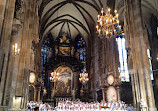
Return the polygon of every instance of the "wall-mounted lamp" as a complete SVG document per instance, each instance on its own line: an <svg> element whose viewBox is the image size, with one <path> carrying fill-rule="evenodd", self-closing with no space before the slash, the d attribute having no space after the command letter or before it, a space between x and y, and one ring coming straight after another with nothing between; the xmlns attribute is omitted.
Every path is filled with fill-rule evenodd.
<svg viewBox="0 0 158 111"><path fill-rule="evenodd" d="M35 81L36 79L35 73L33 72L32 72L31 71L29 81L32 85Z"/></svg>
<svg viewBox="0 0 158 111"><path fill-rule="evenodd" d="M22 96L14 96L13 99L13 105L14 109L20 109L20 108L22 101Z"/></svg>
<svg viewBox="0 0 158 111"><path fill-rule="evenodd" d="M47 91L45 87L43 90L43 94L46 95L47 93Z"/></svg>
<svg viewBox="0 0 158 111"><path fill-rule="evenodd" d="M15 55L19 54L20 50L18 47L18 46L16 42L13 46L12 44L12 54Z"/></svg>

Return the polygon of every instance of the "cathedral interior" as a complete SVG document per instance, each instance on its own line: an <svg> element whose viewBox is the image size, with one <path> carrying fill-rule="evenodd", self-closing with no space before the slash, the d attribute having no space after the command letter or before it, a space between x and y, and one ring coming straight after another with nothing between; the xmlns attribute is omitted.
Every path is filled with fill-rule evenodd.
<svg viewBox="0 0 158 111"><path fill-rule="evenodd" d="M75 101L77 100L88 103L93 102L113 102L122 101L133 106L133 111L157 111L158 105L158 0L0 0L0 111L27 111L27 103L33 101L47 103L55 107L59 101Z"/></svg>

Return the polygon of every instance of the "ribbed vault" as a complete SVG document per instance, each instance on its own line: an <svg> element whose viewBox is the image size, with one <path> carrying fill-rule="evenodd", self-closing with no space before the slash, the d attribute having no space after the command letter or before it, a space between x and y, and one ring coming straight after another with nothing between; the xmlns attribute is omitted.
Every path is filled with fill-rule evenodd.
<svg viewBox="0 0 158 111"><path fill-rule="evenodd" d="M142 10L143 19L145 23L148 23L151 16L150 15L152 14L158 17L158 0L141 0ZM124 0L114 0L116 1L115 5L115 9L119 10L120 18L123 22L124 8Z"/></svg>
<svg viewBox="0 0 158 111"><path fill-rule="evenodd" d="M41 1L39 10L40 22L40 32L41 40L49 33L51 33L55 39L60 33L61 32L68 32L72 39L73 39L79 34L81 34L84 38L86 42L90 39L92 31L94 31L95 25L97 18L98 11L100 11L104 3L104 7L105 9L107 0L45 0Z"/></svg>
<svg viewBox="0 0 158 111"><path fill-rule="evenodd" d="M87 43L88 39L91 40L91 35L94 31L95 27L95 24L97 20L97 15L100 11L103 6L104 10L107 8L107 4L115 4L114 7L109 6L113 9L115 9L119 10L120 16L121 21L123 22L124 12L124 0L41 0L39 3L39 7L40 27L40 38L42 42L45 36L50 32L55 39L58 36L60 32L68 32L72 39L73 39L79 34L81 34L84 38ZM158 1L154 0L142 0L141 5L142 3L142 9L145 20L146 22L149 19L151 14L153 14L158 17Z"/></svg>

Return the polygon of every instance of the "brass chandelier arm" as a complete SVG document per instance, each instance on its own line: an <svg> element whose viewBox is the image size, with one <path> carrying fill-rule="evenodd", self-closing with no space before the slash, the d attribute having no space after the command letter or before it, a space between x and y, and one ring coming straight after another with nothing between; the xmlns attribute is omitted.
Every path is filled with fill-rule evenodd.
<svg viewBox="0 0 158 111"><path fill-rule="evenodd" d="M118 17L117 11L115 9L115 16L113 16L110 12L111 9L109 8L105 13L105 15L102 7L101 13L102 14L98 15L97 25L96 26L97 32L99 37L103 37L105 36L106 38L110 38L116 36L121 32L122 32L121 27L119 24L120 23Z"/></svg>

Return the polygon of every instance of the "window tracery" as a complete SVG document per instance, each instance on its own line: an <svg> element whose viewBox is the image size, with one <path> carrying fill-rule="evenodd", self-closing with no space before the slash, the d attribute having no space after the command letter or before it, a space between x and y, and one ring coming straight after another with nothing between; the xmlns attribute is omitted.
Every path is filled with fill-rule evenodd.
<svg viewBox="0 0 158 111"><path fill-rule="evenodd" d="M127 63L127 52L125 48L125 42L124 33L120 34L122 35L117 36L116 40L118 45L119 56L120 66L118 69L120 73L120 77L122 82L129 82L130 81L129 77L129 73Z"/></svg>
<svg viewBox="0 0 158 111"><path fill-rule="evenodd" d="M44 64L48 61L52 54L51 42L49 41L51 41L48 37L43 43L41 49L41 75L43 80L45 77L45 73Z"/></svg>
<svg viewBox="0 0 158 111"><path fill-rule="evenodd" d="M81 36L78 40L77 45L77 51L79 54L79 59L83 65L83 69L82 67L81 72L84 72L82 71L86 72L86 44L83 38Z"/></svg>

